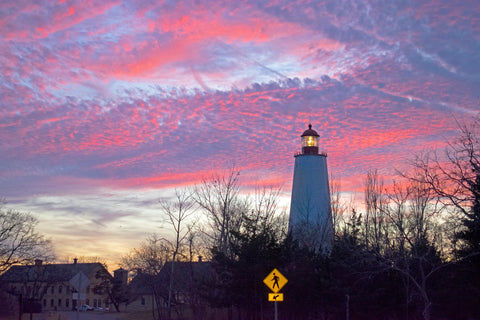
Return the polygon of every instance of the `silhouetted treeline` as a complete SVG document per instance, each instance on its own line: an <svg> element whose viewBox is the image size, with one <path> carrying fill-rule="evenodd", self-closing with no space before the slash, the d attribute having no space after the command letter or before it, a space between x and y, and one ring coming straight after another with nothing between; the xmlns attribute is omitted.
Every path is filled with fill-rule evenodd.
<svg viewBox="0 0 480 320"><path fill-rule="evenodd" d="M380 255L375 251L367 249L354 234L343 234L336 238L333 252L328 257L304 248L300 248L289 238L276 242L275 234L266 232L249 237L243 235L240 244L235 249L236 257L232 259L214 250L213 264L220 278L204 291L212 307L231 308L232 319L271 319L273 315L273 303L267 301L268 289L262 282L265 277L275 266L290 280L282 290L285 301L279 303L279 311L282 319L480 319L479 300L480 283L478 266L473 259L463 259L456 262L444 260L431 249L429 243L418 244L415 252Z"/></svg>
<svg viewBox="0 0 480 320"><path fill-rule="evenodd" d="M163 290L158 290L156 282L151 281L153 291L163 293L158 295L158 309L163 308L161 302L168 307L167 318L175 318L181 303L176 297L180 289L189 287L181 293L197 319L204 317L194 310L207 310L223 319L274 319L274 303L268 301L269 290L262 281L276 267L289 281L281 291L284 295L284 302L278 302L279 319L413 320L480 319L480 192L480 119L476 119L471 126L461 125L456 139L449 142L445 150L427 152L416 157L406 172L398 172L397 180L385 182L377 170L367 171L364 181L364 203L346 200L337 184L331 184L332 212L335 235L333 250L328 255L302 246L287 234L285 214L279 214L279 188L260 188L252 198L240 194L239 172L234 169L224 175L213 176L186 193L187 197L177 197L177 202L167 203L163 206L177 236L175 244L161 237L153 239L125 258L126 267L156 277L163 272L167 277ZM182 286L181 281L186 274L178 275L173 263L165 270L166 261L182 261L193 266L193 253L201 253L210 261L207 265L200 280ZM204 218L191 222L181 214L185 208L204 212Z"/></svg>
<svg viewBox="0 0 480 320"><path fill-rule="evenodd" d="M273 303L267 301L268 289L261 281L275 266L290 280L282 291L285 301L277 303L282 319L425 319L480 319L480 133L480 121L476 120L472 126L460 126L460 137L450 142L443 155L432 152L417 156L407 173L399 173L399 179L386 186L377 171L369 171L364 181L364 207L359 208L351 204L333 203L336 234L333 251L328 256L300 246L283 233L274 220L264 220L253 217L248 211L230 211L229 215L236 218L235 228L222 229L222 241L212 247L212 261L218 277L205 292L211 306L229 309L229 319L273 319ZM332 199L341 199L332 195Z"/></svg>

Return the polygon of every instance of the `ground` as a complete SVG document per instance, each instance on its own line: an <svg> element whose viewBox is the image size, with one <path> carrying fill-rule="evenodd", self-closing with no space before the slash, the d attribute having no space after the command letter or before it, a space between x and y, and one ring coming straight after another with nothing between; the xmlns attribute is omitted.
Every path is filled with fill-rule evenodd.
<svg viewBox="0 0 480 320"><path fill-rule="evenodd" d="M46 312L37 314L33 314L32 320L151 320L152 316L150 312L142 313L135 313L123 312L119 313L115 312L76 312L70 311L72 312ZM21 320L30 320L30 314L24 314ZM5 320L18 320L18 315L6 318Z"/></svg>

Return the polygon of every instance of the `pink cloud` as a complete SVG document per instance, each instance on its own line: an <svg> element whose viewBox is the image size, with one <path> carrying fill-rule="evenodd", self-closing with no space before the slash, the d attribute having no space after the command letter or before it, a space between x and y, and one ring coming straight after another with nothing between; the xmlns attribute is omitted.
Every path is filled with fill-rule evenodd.
<svg viewBox="0 0 480 320"><path fill-rule="evenodd" d="M383 43L386 37L378 28L369 28L363 19L351 19L353 12L343 12L338 17L321 6L278 5L277 11L258 4L235 8L213 3L211 8L199 6L192 10L180 4L167 12L163 7L150 4L125 3L125 8L112 1L97 9L92 5L62 3L47 8L31 5L0 24L7 27L6 38L19 39L18 34L42 28L41 40L27 33L28 49L3 43L3 73L9 83L0 90L4 107L0 124L3 148L27 159L56 155L71 164L80 157L89 161L82 174L128 177L134 172L148 182L147 170L139 167L154 165L153 173L168 167L176 172L182 167L172 162L176 156L182 158L191 150L195 150L195 158L190 160L194 168L215 161L226 163L232 152L248 169L288 167L297 148L298 132L312 119L317 121L324 148L331 154L332 169L345 170L353 163L376 165L395 162L395 154L417 138L452 130L447 114L460 105L467 110L476 110L475 82L469 82L460 76L443 73L429 73L431 66L421 62L409 46L389 47L396 39ZM247 87L226 91L211 89L212 81L237 83L229 77L254 67L263 71L239 77L253 79L264 71L280 77L279 68L270 66L270 60L280 65L291 59L302 68L293 70L294 74L313 74L331 70L332 76L302 81L287 77L283 80L250 82ZM171 80L180 83L188 77L206 92L192 91L187 87L161 88ZM366 46L360 46L361 40L346 37L343 23L350 20L359 37L370 37ZM12 33L22 15L26 17L41 17L24 28ZM130 83L119 89L114 86L115 78ZM315 23L315 17L327 17L330 24ZM382 23L382 15L371 7L373 17ZM132 81L144 80L147 84ZM162 159L155 164L155 157ZM402 11L399 15L410 15Z"/></svg>
<svg viewBox="0 0 480 320"><path fill-rule="evenodd" d="M89 68L110 76L123 79L131 77L150 77L169 65L183 63L201 63L207 58L202 56L209 53L207 49L211 42L221 41L227 43L255 43L269 41L286 36L300 33L303 29L292 24L279 21L270 17L253 17L243 16L233 20L225 19L221 12L212 15L211 10L200 9L191 15L182 15L179 7L167 15L158 16L157 21L147 20L149 32L139 41L129 36L122 36L120 42L105 52L105 56L100 55L96 61L90 61ZM110 51L114 51L116 56L114 60L109 59ZM144 28L140 22L137 27ZM226 75L222 73L215 77ZM156 28L151 27L153 22Z"/></svg>
<svg viewBox="0 0 480 320"><path fill-rule="evenodd" d="M70 28L96 16L101 15L113 7L120 3L117 1L103 1L100 3L83 2L71 4L64 2L58 2L57 4L43 5L35 4L31 3L26 6L21 3L16 3L11 5L11 9L15 10L16 14L5 19L4 23L10 31L5 37L9 39L16 39L21 38L34 39L45 38L58 31L64 31Z"/></svg>

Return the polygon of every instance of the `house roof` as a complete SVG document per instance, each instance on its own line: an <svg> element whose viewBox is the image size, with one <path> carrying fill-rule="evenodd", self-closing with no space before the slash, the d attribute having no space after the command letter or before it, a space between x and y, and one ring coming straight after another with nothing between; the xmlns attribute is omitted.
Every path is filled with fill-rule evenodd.
<svg viewBox="0 0 480 320"><path fill-rule="evenodd" d="M192 279L197 280L208 276L212 269L211 262L194 262L182 261L178 261L174 263L174 276L175 280L180 278L187 279ZM164 265L159 274L160 281L165 281L170 279L172 265L172 261L167 261Z"/></svg>
<svg viewBox="0 0 480 320"><path fill-rule="evenodd" d="M152 287L155 283L156 277L152 275L141 273L139 273L133 278L129 284L130 289L130 293L133 295L139 295L152 294Z"/></svg>
<svg viewBox="0 0 480 320"><path fill-rule="evenodd" d="M55 282L69 282L77 273L81 272L89 278L94 278L99 268L105 268L101 263L77 263L75 264L47 264L37 265L13 266L9 269L0 277L0 281L5 282L31 282L38 281L54 283Z"/></svg>
<svg viewBox="0 0 480 320"><path fill-rule="evenodd" d="M190 292L203 285L211 279L213 271L212 264L209 262L175 262L173 270L173 284L175 292ZM160 282L160 293L168 297L168 290L170 283L170 278L172 267L172 261L165 263L158 277L158 281Z"/></svg>
<svg viewBox="0 0 480 320"><path fill-rule="evenodd" d="M174 285L175 291L187 291L193 287L198 285L203 282L207 281L211 276L213 269L210 262L190 262L178 261L174 263ZM165 263L160 272L157 276L149 275L140 273L131 281L130 286L133 295L152 293L152 286L155 286L158 293L166 296L168 291L172 265L172 261Z"/></svg>

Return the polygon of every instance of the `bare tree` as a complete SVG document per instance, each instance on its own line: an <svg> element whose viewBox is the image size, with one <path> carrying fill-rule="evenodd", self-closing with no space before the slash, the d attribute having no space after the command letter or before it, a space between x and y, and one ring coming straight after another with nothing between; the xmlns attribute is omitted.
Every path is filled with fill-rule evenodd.
<svg viewBox="0 0 480 320"><path fill-rule="evenodd" d="M134 249L128 254L122 258L122 267L131 271L133 276L139 276L143 279L142 283L149 287L154 297L154 302L156 305L156 309L159 313L162 308L162 298L163 298L160 286L157 279L164 265L170 257L173 250L171 243L166 239L155 234L151 234L139 247ZM160 314L155 315L155 308L152 308L152 315L154 319L160 318Z"/></svg>
<svg viewBox="0 0 480 320"><path fill-rule="evenodd" d="M436 219L440 211L438 204L429 187L425 183L409 180L398 182L394 181L391 187L385 188L379 178L376 171L368 172L365 183L366 216L363 221L363 244L368 251L375 254L379 269L374 272L389 272L393 270L400 274L405 287L407 300L407 317L409 301L417 297L421 298L417 302L423 306L422 315L425 320L430 319L432 305L428 283L438 271L446 266L441 257L440 249L444 246L441 234L441 219Z"/></svg>
<svg viewBox="0 0 480 320"><path fill-rule="evenodd" d="M287 220L285 213L285 209L279 208L279 202L281 194L281 187L277 186L257 186L255 189L254 194L248 197L249 202L246 210L243 211L242 228L253 237L266 231L275 233L281 235L286 236Z"/></svg>
<svg viewBox="0 0 480 320"><path fill-rule="evenodd" d="M122 267L133 272L133 276L137 273L142 273L155 276L159 274L163 266L168 259L172 251L171 243L164 238L156 234L152 234L143 242L141 244L139 248L135 248L129 253L122 258Z"/></svg>
<svg viewBox="0 0 480 320"><path fill-rule="evenodd" d="M425 257L437 250L436 255L445 256L444 237L451 234L453 247L451 247L459 260L457 266L464 266L469 274L465 284L469 287L467 296L478 296L480 279L477 272L480 265L480 146L480 118L478 117L469 124L459 124L459 135L447 144L443 154L434 151L417 156L413 162L413 172L401 174L411 181L421 186L423 194L428 194L430 206L425 206L430 209L434 200L436 211L441 211L441 215L437 215L437 219L430 219L428 211L424 215L420 207L425 209L424 198L416 199L420 206L411 208L416 214L415 226L417 226L415 243L427 243L428 239L432 245L423 246L424 261L429 261ZM444 263L426 267L425 264L419 263L420 280L426 281L439 269L452 263ZM416 283L412 280L425 302L424 319L428 319L430 308L427 292L423 290L424 282L420 281ZM439 222L443 218L446 222L440 225L431 222ZM422 252L417 250L416 254L420 257ZM420 244L413 249L422 249Z"/></svg>
<svg viewBox="0 0 480 320"><path fill-rule="evenodd" d="M425 320L430 319L432 305L429 290L428 281L442 268L447 265L442 261L440 250L442 246L441 230L440 226L441 220L435 217L440 213L437 204L428 187L422 183L409 181L402 183L394 182L392 189L388 193L388 204L384 210L389 233L384 242L388 245L384 251L383 257L387 265L401 274L404 281L408 306L410 299L416 296L420 297L423 305L422 315Z"/></svg>
<svg viewBox="0 0 480 320"><path fill-rule="evenodd" d="M407 178L426 184L439 200L447 207L455 209L460 215L461 228L457 233L456 237L460 244L459 252L461 256L466 256L480 253L480 117L477 117L470 125L464 124L459 124L460 133L458 137L448 144L443 157L434 152L418 156L413 163L417 173L413 176L404 173Z"/></svg>
<svg viewBox="0 0 480 320"><path fill-rule="evenodd" d="M193 210L195 204L191 192L187 190L177 190L176 188L173 200L167 200L165 199L160 201L161 207L163 212L166 216L175 233L175 238L172 244L173 249L170 274L168 295L167 308L167 315L168 319L171 319L171 309L173 296L172 296L174 288L174 269L177 255L182 252L183 247L187 244L188 240L192 241L191 234L192 227L187 225L188 219L194 212Z"/></svg>
<svg viewBox="0 0 480 320"><path fill-rule="evenodd" d="M331 175L329 180L330 186L329 185L332 212L332 216L333 226L336 233L340 228L340 223L344 222L343 220L346 209L343 205L341 198L341 181L336 179Z"/></svg>
<svg viewBox="0 0 480 320"><path fill-rule="evenodd" d="M239 229L241 222L242 212L246 210L247 203L239 197L240 186L239 185L239 178L240 172L233 167L229 172L222 174L224 175L216 174L212 175L209 179L205 179L201 184L196 186L194 190L194 198L196 202L205 213L208 220L210 230L206 233L209 237L212 244L217 250L227 256L232 257L233 253L231 249L233 241L232 235L232 231Z"/></svg>
<svg viewBox="0 0 480 320"><path fill-rule="evenodd" d="M377 170L368 171L364 184L365 188L365 200L366 210L364 218L364 229L365 245L367 249L371 247L379 252L385 242L385 219L384 215L385 203L385 197L384 193L383 180L379 178Z"/></svg>
<svg viewBox="0 0 480 320"><path fill-rule="evenodd" d="M15 264L20 264L33 263L35 259L40 259L44 261L50 261L54 259L53 251L50 241L36 231L38 220L31 214L3 208L0 205L0 274L4 272L11 266Z"/></svg>

